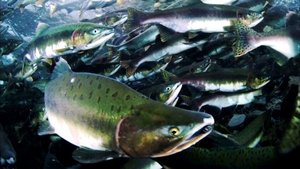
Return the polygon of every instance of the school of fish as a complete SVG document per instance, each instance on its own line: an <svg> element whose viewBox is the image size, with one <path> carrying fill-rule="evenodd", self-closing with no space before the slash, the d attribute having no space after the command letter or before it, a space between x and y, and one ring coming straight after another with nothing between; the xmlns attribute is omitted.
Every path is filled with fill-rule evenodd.
<svg viewBox="0 0 300 169"><path fill-rule="evenodd" d="M0 2L0 102L0 167L9 168L25 164L18 145L33 137L27 133L34 131L34 140L47 139L47 143L37 144L40 148L46 144L47 149L42 152L44 156L43 163L39 166L45 169L60 168L77 168L109 164L126 168L179 168L180 164L185 164L187 168L262 168L275 166L285 162L292 163L296 162L294 154L299 155L300 139L299 109L300 103L300 13L300 4L293 0L186 0L182 1L154 0L150 2L123 0L88 0L83 3L73 0L68 2L61 0L10 0ZM24 123L16 120L10 123L7 119L17 106L29 114ZM71 146L66 156L74 161L66 162L58 153L61 146ZM23 29L32 14L36 19L30 21L36 28ZM14 22L17 16L27 16L24 21ZM116 161L126 159L124 165ZM19 113L15 119L25 117Z"/></svg>

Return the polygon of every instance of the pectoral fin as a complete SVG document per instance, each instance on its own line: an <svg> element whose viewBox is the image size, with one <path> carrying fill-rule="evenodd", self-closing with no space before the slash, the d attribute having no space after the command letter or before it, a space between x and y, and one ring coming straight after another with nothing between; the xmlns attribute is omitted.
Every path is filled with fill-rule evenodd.
<svg viewBox="0 0 300 169"><path fill-rule="evenodd" d="M103 161L109 160L123 156L118 153L113 151L107 151L93 150L86 148L77 148L73 153L72 158L81 163L97 163Z"/></svg>
<svg viewBox="0 0 300 169"><path fill-rule="evenodd" d="M54 128L51 126L49 122L45 120L46 121L41 122L38 130L38 135L42 136L44 135L55 134Z"/></svg>

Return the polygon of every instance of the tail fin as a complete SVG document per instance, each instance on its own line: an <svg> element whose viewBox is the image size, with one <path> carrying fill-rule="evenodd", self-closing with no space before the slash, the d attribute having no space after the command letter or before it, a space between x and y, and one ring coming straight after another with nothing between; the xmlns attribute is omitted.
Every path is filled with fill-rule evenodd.
<svg viewBox="0 0 300 169"><path fill-rule="evenodd" d="M128 60L124 61L120 61L120 65L126 69L126 72L127 76L130 76L134 74L137 68L133 63L132 65L132 60Z"/></svg>
<svg viewBox="0 0 300 169"><path fill-rule="evenodd" d="M144 18L146 14L133 8L128 8L128 17L126 27L127 30L130 30L140 25L140 21L144 19L142 18Z"/></svg>
<svg viewBox="0 0 300 169"><path fill-rule="evenodd" d="M251 45L254 43L250 43L250 40L253 40L253 37L256 36L262 36L254 30L248 27L242 23L238 21L234 23L234 30L236 38L236 39L232 46L235 57L239 57L246 54L251 51L257 47L259 46L255 46Z"/></svg>
<svg viewBox="0 0 300 169"><path fill-rule="evenodd" d="M68 72L72 72L71 69L71 68L68 63L67 61L62 58L60 58L58 62L57 62L55 67L51 76L51 79L54 79L60 76L64 73Z"/></svg>

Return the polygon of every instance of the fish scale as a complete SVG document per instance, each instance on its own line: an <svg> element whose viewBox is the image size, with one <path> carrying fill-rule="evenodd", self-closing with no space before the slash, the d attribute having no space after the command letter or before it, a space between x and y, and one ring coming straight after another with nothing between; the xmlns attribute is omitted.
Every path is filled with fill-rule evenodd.
<svg viewBox="0 0 300 169"><path fill-rule="evenodd" d="M137 157L157 157L164 156L175 153L187 148L206 136L212 130L209 126L213 125L214 121L212 116L203 112L196 112L172 107L150 99L127 86L113 79L100 75L89 73L80 73L72 72L67 62L61 59L55 68L52 79L47 85L45 91L45 109L49 122L55 133L71 143L77 146L94 150L111 151ZM82 162L82 151L78 151L77 159ZM181 132L176 135L176 131Z"/></svg>
<svg viewBox="0 0 300 169"><path fill-rule="evenodd" d="M52 91L49 96L45 96L45 98L52 98L52 101L58 100L62 97L66 97L66 100L62 103L67 102L61 109L63 109L65 113L61 114L62 118L73 118L76 124L81 124L89 130L94 130L90 132L97 134L95 130L95 129L103 127L107 128L107 132L112 131L111 135L114 135L115 128L116 126L109 124L117 123L116 119L117 120L122 116L119 112L115 111L117 109L111 109L115 104L119 105L123 105L122 102L126 100L127 104L123 106L123 110L129 109L130 105L139 102L144 102L144 98L141 94L138 98L143 100L141 101L136 100L137 96L131 96L131 94L122 95L120 91L117 99L111 95L113 95L110 91L112 87L115 91L119 89L114 83L114 81L105 81L101 78L90 78L89 74L79 73L75 75L69 74L65 74L63 80L55 81L50 82L46 90ZM97 128L88 126L91 124L85 122L93 122L92 118L100 120L92 124L97 124ZM97 97L96 95L90 98L88 97L89 93L104 93ZM111 87L94 88L93 85L98 86L100 84ZM61 105L57 102L54 102L57 108ZM57 111L56 109L52 110L52 105L51 109L46 111ZM83 117L81 113L82 111L86 112ZM102 137L105 136L100 133L97 133ZM46 100L46 102L51 103L51 101ZM111 99L115 99L114 103ZM112 140L107 140L108 143ZM66 90L67 87L70 90ZM104 126L100 126L101 123ZM58 93L57 90L57 86L58 88ZM85 87L90 86L92 87Z"/></svg>

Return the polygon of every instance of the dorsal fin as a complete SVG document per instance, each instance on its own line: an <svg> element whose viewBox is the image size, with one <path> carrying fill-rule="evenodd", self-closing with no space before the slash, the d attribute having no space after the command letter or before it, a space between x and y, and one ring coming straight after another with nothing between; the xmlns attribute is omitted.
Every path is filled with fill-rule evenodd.
<svg viewBox="0 0 300 169"><path fill-rule="evenodd" d="M59 58L61 59L57 62L52 74L51 79L54 79L58 77L64 73L68 72L72 72L71 68L67 62L67 61L62 58Z"/></svg>
<svg viewBox="0 0 300 169"><path fill-rule="evenodd" d="M36 29L36 36L38 36L42 34L42 32L43 32L49 28L49 25L45 23L41 22L39 22Z"/></svg>

